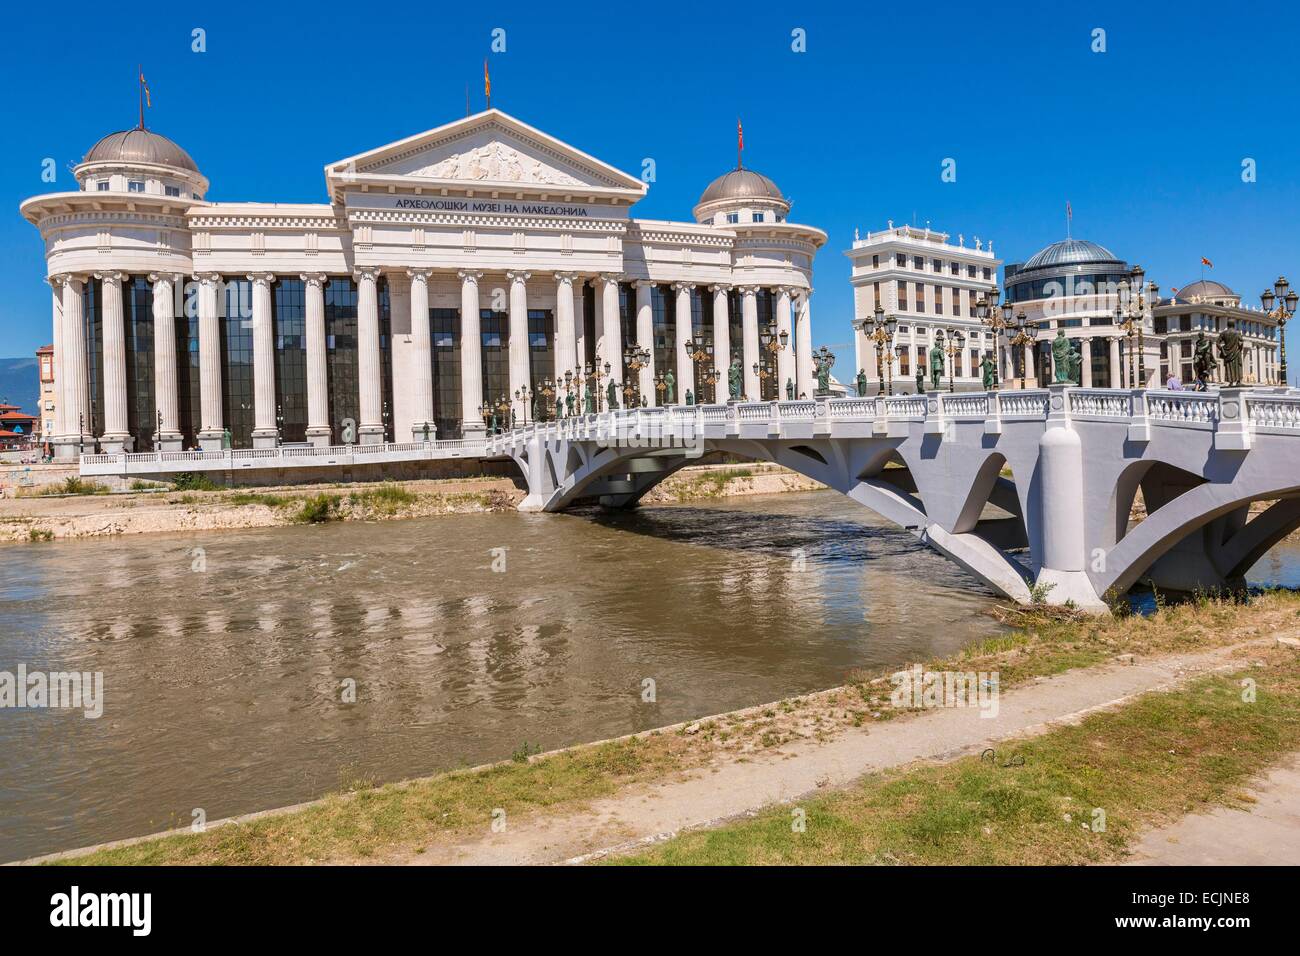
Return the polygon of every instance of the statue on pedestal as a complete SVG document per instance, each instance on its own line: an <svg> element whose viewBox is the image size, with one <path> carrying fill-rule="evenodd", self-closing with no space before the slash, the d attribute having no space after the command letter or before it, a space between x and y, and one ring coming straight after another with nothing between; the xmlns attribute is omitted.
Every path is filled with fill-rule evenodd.
<svg viewBox="0 0 1300 956"><path fill-rule="evenodd" d="M925 368L919 366L916 374L917 394L919 395L924 394L926 390L925 385Z"/></svg>
<svg viewBox="0 0 1300 956"><path fill-rule="evenodd" d="M1218 345L1219 356L1224 366L1224 384L1228 387L1236 387L1242 385L1243 373L1243 342L1241 334L1237 329L1235 320L1229 319L1227 327L1219 336Z"/></svg>
<svg viewBox="0 0 1300 956"><path fill-rule="evenodd" d="M617 388L617 383L611 378L608 383L606 391L607 406L608 410L612 411L618 409Z"/></svg>
<svg viewBox="0 0 1300 956"><path fill-rule="evenodd" d="M867 395L868 382L864 370L860 369L856 377L856 385L857 395L860 397Z"/></svg>
<svg viewBox="0 0 1300 956"><path fill-rule="evenodd" d="M787 401L793 401L795 396L795 388L793 380L788 378L785 386L786 394Z"/></svg>
<svg viewBox="0 0 1300 956"><path fill-rule="evenodd" d="M594 410L594 398L590 384L584 385L584 414L592 414Z"/></svg>
<svg viewBox="0 0 1300 956"><path fill-rule="evenodd" d="M675 389L675 378L670 369L664 373L663 380L665 387L665 404L670 405L674 403Z"/></svg>
<svg viewBox="0 0 1300 956"><path fill-rule="evenodd" d="M739 401L741 394L743 377L743 373L738 360L733 360L728 369L728 388L730 400L735 401Z"/></svg>
<svg viewBox="0 0 1300 956"><path fill-rule="evenodd" d="M937 339L929 354L930 376L932 389L936 391L940 389L945 368L944 349Z"/></svg>
<svg viewBox="0 0 1300 956"><path fill-rule="evenodd" d="M692 390L688 388L686 392L685 399L685 404L688 406L693 406L695 403L694 395Z"/></svg>
<svg viewBox="0 0 1300 956"><path fill-rule="evenodd" d="M1066 337L1063 329L1058 328L1056 336L1051 345L1053 361L1055 368L1054 381L1058 384L1064 383L1075 384L1079 382L1078 374L1080 370L1080 353Z"/></svg>
<svg viewBox="0 0 1300 956"><path fill-rule="evenodd" d="M992 390L996 384L996 366L991 357L986 354L981 361L982 383L985 390Z"/></svg>
<svg viewBox="0 0 1300 956"><path fill-rule="evenodd" d="M1194 345L1193 367L1197 390L1206 392L1210 380L1214 373L1216 363L1214 357L1212 344L1205 334L1204 330L1200 330Z"/></svg>

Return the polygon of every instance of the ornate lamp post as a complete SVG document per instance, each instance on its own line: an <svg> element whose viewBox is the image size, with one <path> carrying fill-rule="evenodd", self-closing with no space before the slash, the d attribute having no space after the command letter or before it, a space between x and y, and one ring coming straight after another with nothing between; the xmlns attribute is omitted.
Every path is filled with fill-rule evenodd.
<svg viewBox="0 0 1300 956"><path fill-rule="evenodd" d="M624 391L625 399L625 406L630 407L640 404L639 397L639 371L649 365L651 358L650 349L634 346L628 346L623 355L623 362L626 370Z"/></svg>
<svg viewBox="0 0 1300 956"><path fill-rule="evenodd" d="M498 421L498 429L501 431L514 428L513 413L513 408L507 396L503 393L500 397L496 406L496 410L499 416Z"/></svg>
<svg viewBox="0 0 1300 956"><path fill-rule="evenodd" d="M551 415L551 421L556 417L552 404L552 400L557 394L557 389L555 384L547 377L543 382L541 387L538 392L543 398L542 409L542 413Z"/></svg>
<svg viewBox="0 0 1300 956"><path fill-rule="evenodd" d="M755 362L752 367L755 374L759 379L760 383L760 399L763 390L762 383L775 376L775 372L771 371L766 365L759 362Z"/></svg>
<svg viewBox="0 0 1300 956"><path fill-rule="evenodd" d="M604 362L603 368L598 362L594 366L589 363L586 367L587 378L594 378L595 384L595 410L598 414L602 409L601 406L602 394L600 383L602 376L608 376L611 370L611 366L609 362Z"/></svg>
<svg viewBox="0 0 1300 956"><path fill-rule="evenodd" d="M965 335L958 329L954 329L948 339L948 343L944 350L949 360L948 364L949 380L949 393L955 392L954 374L957 355L960 355L965 343ZM942 329L939 334L942 335Z"/></svg>
<svg viewBox="0 0 1300 956"><path fill-rule="evenodd" d="M1284 386L1288 385L1285 343L1285 323L1295 314L1298 296L1284 276L1279 276L1272 291L1267 289L1261 295L1261 302L1266 313L1278 322L1279 332L1279 384Z"/></svg>
<svg viewBox="0 0 1300 956"><path fill-rule="evenodd" d="M528 417L531 404L535 394L529 386L525 385L520 388L515 390L514 395L515 400L519 403L523 410L522 419L524 425L528 425Z"/></svg>
<svg viewBox="0 0 1300 956"><path fill-rule="evenodd" d="M1026 362L1025 357L1026 349L1035 341L1035 337L1028 332L1029 326L1027 322L1025 313L1022 311L1016 315L1014 325L1009 327L1014 329L1016 334L1008 343L1013 347L1020 347L1020 387L1023 391L1026 387Z"/></svg>
<svg viewBox="0 0 1300 956"><path fill-rule="evenodd" d="M997 301L1000 293L995 285L986 298L982 296L976 301L976 315L980 322L991 330L995 352L993 388L997 389L999 382L1001 364L1000 349L1000 338L1012 328L1013 304L1009 301L1003 301L1000 306Z"/></svg>
<svg viewBox="0 0 1300 956"><path fill-rule="evenodd" d="M657 394L657 404L663 407L667 385L662 372L659 372L655 381L655 387Z"/></svg>
<svg viewBox="0 0 1300 956"><path fill-rule="evenodd" d="M1141 266L1135 265L1130 272L1131 282L1120 286L1120 302L1115 311L1116 324L1122 328L1129 343L1129 367L1130 379L1138 382L1140 387L1146 388L1144 352L1144 333L1147 304L1142 283L1145 273ZM1146 287L1145 293L1150 295L1153 305L1160 288L1153 282ZM1135 364L1132 345L1135 334L1137 343L1136 368L1136 379L1132 378Z"/></svg>
<svg viewBox="0 0 1300 956"><path fill-rule="evenodd" d="M154 443L155 451L161 451L162 447L161 440L161 432L163 421L163 415L161 409L158 409L156 417L157 426L155 430Z"/></svg>
<svg viewBox="0 0 1300 956"><path fill-rule="evenodd" d="M712 377L706 372L701 372L701 364L712 359L713 349L711 345L706 345L702 339L688 338L684 343L687 355L691 359L697 388L696 402L703 405L699 391L699 386L703 382L712 386L717 380L716 369L712 370Z"/></svg>
<svg viewBox="0 0 1300 956"><path fill-rule="evenodd" d="M866 332L868 339L874 343L877 361L879 381L879 393L892 395L893 342L897 321L893 314L886 315L882 306L877 305L874 312L874 318L871 330ZM889 363L884 363L884 354L889 354Z"/></svg>

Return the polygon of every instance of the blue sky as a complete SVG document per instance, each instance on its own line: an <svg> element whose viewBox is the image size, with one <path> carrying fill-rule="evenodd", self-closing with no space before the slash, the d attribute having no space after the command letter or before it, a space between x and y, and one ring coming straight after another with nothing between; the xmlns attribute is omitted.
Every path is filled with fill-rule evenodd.
<svg viewBox="0 0 1300 956"><path fill-rule="evenodd" d="M735 165L735 118L745 121L745 164L774 178L794 203L792 218L821 227L831 238L815 262L814 335L817 344L848 344L851 301L846 257L854 229L879 229L890 219L993 240L999 257L1017 262L1065 234L1064 203L1074 206L1073 232L1142 265L1164 290L1197 278L1201 255L1215 262L1210 274L1258 305L1258 292L1281 272L1300 282L1297 80L1291 45L1300 15L1282 4L984 4L943 2L879 4L585 4L428 5L315 3L295 10L264 4L154 5L109 17L102 6L20 4L8 10L0 54L7 134L0 160L1 355L25 355L50 339L49 295L38 233L16 213L29 195L75 187L68 169L101 135L136 124L136 63L142 62L154 97L146 124L185 146L211 181L210 200L324 201L323 164L463 116L467 82L474 110L482 108L482 60L490 57L494 105L636 176L647 156L656 161L657 179L633 215L684 220L708 181ZM39 178L43 159L54 157L60 176L52 186ZM192 29L206 30L207 53L191 52ZM494 28L506 30L506 52L489 51ZM1242 182L1242 161L1256 162L1257 182ZM940 180L946 158L956 160L956 182ZM795 29L806 31L806 53L791 50ZM1105 30L1106 52L1092 53L1095 29Z"/></svg>

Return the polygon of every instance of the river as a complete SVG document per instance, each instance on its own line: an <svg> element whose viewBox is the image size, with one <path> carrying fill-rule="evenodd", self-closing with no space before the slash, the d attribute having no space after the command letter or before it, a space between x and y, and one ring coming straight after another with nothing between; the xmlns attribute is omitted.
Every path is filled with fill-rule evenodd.
<svg viewBox="0 0 1300 956"><path fill-rule="evenodd" d="M103 672L103 716L35 709L0 711L0 861L187 825L199 807L209 820L311 799L359 779L383 782L506 758L526 743L547 749L624 734L836 685L854 668L899 664L942 655L999 628L986 611L995 598L965 573L833 491L642 508L632 513L556 515L493 514L0 547L0 670ZM1289 544L1261 562L1262 580L1300 584L1300 554ZM654 702L643 701L647 679L654 682Z"/></svg>

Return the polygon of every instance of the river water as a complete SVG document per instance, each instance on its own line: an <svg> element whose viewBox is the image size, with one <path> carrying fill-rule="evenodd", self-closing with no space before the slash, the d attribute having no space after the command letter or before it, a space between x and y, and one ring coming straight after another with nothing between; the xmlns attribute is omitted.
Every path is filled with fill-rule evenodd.
<svg viewBox="0 0 1300 956"><path fill-rule="evenodd" d="M103 672L103 716L93 720L71 711L0 709L0 861L189 824L197 807L209 820L310 799L355 780L390 781L504 758L527 742L545 749L614 736L836 685L856 666L893 665L945 654L999 627L986 612L994 596L954 566L840 495L816 492L642 509L625 514L479 515L0 547L0 670ZM1262 561L1260 582L1300 584L1300 555L1292 546ZM646 679L654 681L655 702L642 700Z"/></svg>

